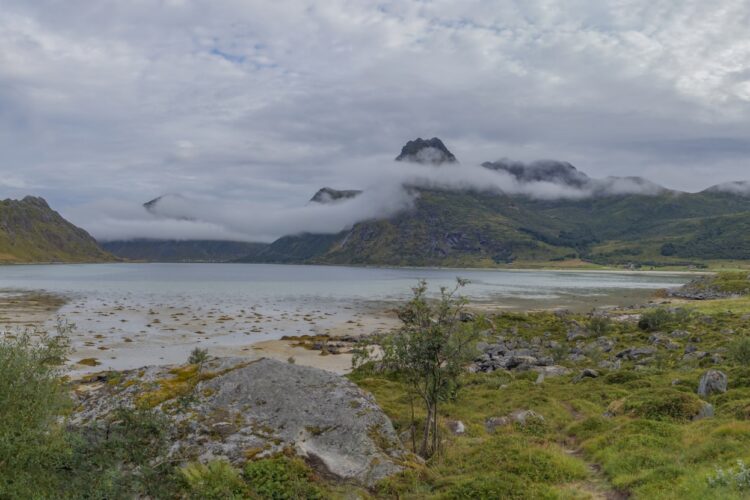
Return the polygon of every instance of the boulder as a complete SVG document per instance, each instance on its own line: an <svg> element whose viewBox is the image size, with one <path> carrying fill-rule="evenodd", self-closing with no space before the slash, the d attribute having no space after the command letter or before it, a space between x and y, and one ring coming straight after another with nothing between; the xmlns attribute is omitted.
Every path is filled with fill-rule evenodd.
<svg viewBox="0 0 750 500"><path fill-rule="evenodd" d="M617 353L615 357L627 360L636 360L640 358L652 355L656 353L656 349L652 347L631 347Z"/></svg>
<svg viewBox="0 0 750 500"><path fill-rule="evenodd" d="M456 420L449 420L446 422L446 426L452 434L456 435L460 435L464 434L466 430L465 425L462 421Z"/></svg>
<svg viewBox="0 0 750 500"><path fill-rule="evenodd" d="M709 370L701 377L697 392L699 396L706 397L718 393L726 393L728 381L726 374L717 370Z"/></svg>
<svg viewBox="0 0 750 500"><path fill-rule="evenodd" d="M544 417L533 410L523 409L518 409L505 416L499 417L490 417L485 423L485 427L488 432L494 432L497 427L513 424L517 424L524 427L533 422L544 422Z"/></svg>
<svg viewBox="0 0 750 500"><path fill-rule="evenodd" d="M579 382L585 378L595 378L599 377L599 373L595 370L590 368L587 368L583 370L573 379L573 382Z"/></svg>
<svg viewBox="0 0 750 500"><path fill-rule="evenodd" d="M346 379L331 372L269 359L250 361L239 358L225 358L208 361L199 373L190 367L152 367L120 373L113 383L98 384L97 388L80 393L80 407L72 417L73 425L93 427L104 425L118 407L143 406L144 402L168 417L173 424L169 459L209 461L217 458L240 464L246 461L247 450L264 450L256 456L261 457L290 449L305 459L322 474L368 486L401 470L399 463L406 454L390 421L371 396ZM182 388L173 395L164 392L170 388ZM187 384L184 380L194 380L194 385Z"/></svg>

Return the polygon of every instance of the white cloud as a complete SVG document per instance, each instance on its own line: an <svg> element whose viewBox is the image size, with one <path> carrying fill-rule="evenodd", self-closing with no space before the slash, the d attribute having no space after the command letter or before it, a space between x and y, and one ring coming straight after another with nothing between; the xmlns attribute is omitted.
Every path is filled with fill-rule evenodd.
<svg viewBox="0 0 750 500"><path fill-rule="evenodd" d="M641 176L675 189L701 190L710 184L745 179L750 145L750 40L746 35L750 6L745 0L689 1L616 0L567 2L491 0L406 2L353 0L264 2L257 0L104 0L100 1L6 0L0 18L0 179L14 179L2 186L5 195L40 194L95 234L115 234L119 227L84 209L111 199L133 207L168 191L205 199L251 202L256 213L271 214L307 199L318 187L368 187L369 168L395 156L403 143L418 136L440 136L465 166L503 157L531 160L550 157L568 161L594 177ZM121 234L138 233L137 217ZM268 235L262 224L251 232ZM200 235L223 230L202 228ZM159 233L148 223L142 231ZM548 186L551 197L560 187Z"/></svg>

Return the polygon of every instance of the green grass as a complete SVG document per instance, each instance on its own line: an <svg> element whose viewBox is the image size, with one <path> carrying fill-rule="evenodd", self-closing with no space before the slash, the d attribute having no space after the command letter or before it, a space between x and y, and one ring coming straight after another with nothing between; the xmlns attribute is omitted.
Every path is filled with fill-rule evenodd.
<svg viewBox="0 0 750 500"><path fill-rule="evenodd" d="M600 370L602 377L573 382L576 370L593 364L562 362L575 370L573 375L546 379L540 384L535 383L536 373L511 373L465 374L457 399L442 404L441 423L451 418L463 421L467 430L463 436L443 432L442 455L381 485L378 495L411 498L586 498L609 491L627 492L637 498L655 499L744 498L745 493L735 488L709 485L708 478L717 467L732 467L738 459L750 461L750 367L727 356L717 367L729 375L729 391L708 399L715 409L715 417L693 421L705 403L695 394L700 377L710 365L710 361L682 361L683 350L659 349L654 363L639 367L627 361L619 371ZM729 348L732 342L750 335L749 326L740 313L722 307L728 301L718 301L707 314L705 301L688 305L696 313L672 316L661 336L676 328L687 331L689 337L679 340L683 345L700 336L699 348L711 352ZM409 431L410 407L405 386L396 378L361 371L350 376L358 385L373 393L400 433ZM551 313L508 313L492 318L499 332L515 331L518 337L529 339L542 336L563 343L567 327L565 322L573 319L585 325L586 317L574 316L562 319ZM618 346L646 346L652 333L641 330L635 322L614 321L606 327L606 336L617 341ZM484 425L488 418L505 415L516 409L530 409L544 416L544 423L530 428L510 425L488 432ZM424 418L417 407L417 419Z"/></svg>

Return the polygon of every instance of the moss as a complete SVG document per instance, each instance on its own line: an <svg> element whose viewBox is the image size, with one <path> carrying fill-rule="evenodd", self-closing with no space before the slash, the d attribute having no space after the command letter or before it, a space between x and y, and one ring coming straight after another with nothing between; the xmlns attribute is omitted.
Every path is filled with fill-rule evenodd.
<svg viewBox="0 0 750 500"><path fill-rule="evenodd" d="M614 401L607 410L614 415L625 415L657 420L666 419L682 421L688 421L698 414L705 404L702 400L693 394L673 389L662 388L658 389L639 390L623 399Z"/></svg>

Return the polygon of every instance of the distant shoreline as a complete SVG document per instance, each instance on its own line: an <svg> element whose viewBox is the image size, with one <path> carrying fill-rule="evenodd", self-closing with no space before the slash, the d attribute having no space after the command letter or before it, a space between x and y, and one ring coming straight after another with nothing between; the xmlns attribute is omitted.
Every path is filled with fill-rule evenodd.
<svg viewBox="0 0 750 500"><path fill-rule="evenodd" d="M0 262L0 267L82 265L153 264L162 265L256 265L293 266L318 267L330 267L364 269L424 270L467 271L541 272L621 274L682 275L705 275L714 274L719 271L714 269L686 270L644 269L621 269L613 267L603 267L599 269L585 268L537 267L463 267L441 266L408 266L340 264L312 263L217 262L207 261L176 262L148 261L96 261L94 262Z"/></svg>

